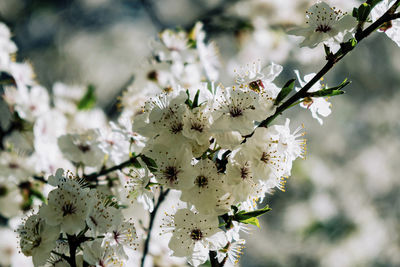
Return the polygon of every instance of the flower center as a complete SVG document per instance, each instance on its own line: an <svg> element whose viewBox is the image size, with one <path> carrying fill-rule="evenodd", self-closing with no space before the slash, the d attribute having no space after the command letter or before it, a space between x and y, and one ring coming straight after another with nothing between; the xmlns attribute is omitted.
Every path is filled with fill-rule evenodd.
<svg viewBox="0 0 400 267"><path fill-rule="evenodd" d="M10 169L15 169L19 168L19 165L17 163L11 162L10 162L8 166Z"/></svg>
<svg viewBox="0 0 400 267"><path fill-rule="evenodd" d="M191 232L190 236L192 240L198 241L202 239L203 237L203 235L200 229L193 229Z"/></svg>
<svg viewBox="0 0 400 267"><path fill-rule="evenodd" d="M90 152L90 146L85 144L79 144L78 147L78 149L84 153L88 152L89 150Z"/></svg>
<svg viewBox="0 0 400 267"><path fill-rule="evenodd" d="M233 117L238 117L243 115L243 111L240 107L236 106L233 106L229 108L229 112L232 118Z"/></svg>
<svg viewBox="0 0 400 267"><path fill-rule="evenodd" d="M330 31L332 29L329 25L325 25L321 24L315 29L315 32L321 32L325 33Z"/></svg>
<svg viewBox="0 0 400 267"><path fill-rule="evenodd" d="M64 217L68 215L74 214L77 210L77 208L71 203L66 203L62 208L63 213L63 217Z"/></svg>
<svg viewBox="0 0 400 267"><path fill-rule="evenodd" d="M208 178L202 175L200 175L196 177L195 182L195 183L198 187L203 188L207 186L208 184Z"/></svg>
<svg viewBox="0 0 400 267"><path fill-rule="evenodd" d="M176 134L182 131L183 127L183 123L179 122L176 122L172 124L171 127L171 132L174 134Z"/></svg>
<svg viewBox="0 0 400 267"><path fill-rule="evenodd" d="M172 183L173 182L177 181L178 179L177 175L179 174L180 170L179 170L174 166L167 166L162 172L167 180Z"/></svg>
<svg viewBox="0 0 400 267"><path fill-rule="evenodd" d="M203 132L203 125L201 123L197 122L192 122L191 125L191 129L199 132Z"/></svg>
<svg viewBox="0 0 400 267"><path fill-rule="evenodd" d="M240 170L240 174L242 179L244 180L248 178L249 172L250 174L249 167L248 169L245 165L244 167L241 167Z"/></svg>
<svg viewBox="0 0 400 267"><path fill-rule="evenodd" d="M264 152L263 153L260 159L260 160L267 164L268 163L270 159L270 155L268 153Z"/></svg>

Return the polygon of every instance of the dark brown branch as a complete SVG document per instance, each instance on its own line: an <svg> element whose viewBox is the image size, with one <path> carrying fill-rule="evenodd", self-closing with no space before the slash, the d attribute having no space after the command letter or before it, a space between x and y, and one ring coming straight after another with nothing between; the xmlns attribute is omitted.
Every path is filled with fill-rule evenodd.
<svg viewBox="0 0 400 267"><path fill-rule="evenodd" d="M338 62L351 51L354 49L354 46L343 46L340 50L333 55L328 58L328 61L322 69L300 90L281 105L277 108L275 113L271 116L261 122L258 127L266 127L279 115L294 103L300 99L305 97L308 90L330 70ZM398 16L398 13L394 14L396 10L397 6L400 2L400 0L397 0L391 7L388 11L384 13L381 17L364 30L360 31L355 37L357 43L361 42L364 38L368 37L371 33L378 29L384 23L392 20L394 16ZM245 137L247 138L252 136L253 132L252 134Z"/></svg>
<svg viewBox="0 0 400 267"><path fill-rule="evenodd" d="M151 234L155 218L158 210L161 204L165 199L165 198L169 192L169 188L165 191L164 192L161 186L160 190L160 194L157 203L154 208L152 212L150 214L150 219L149 226L147 230L147 237L145 241L142 258L141 261L141 265L139 266L143 267L144 265L145 259L148 253L149 246L151 237Z"/></svg>
<svg viewBox="0 0 400 267"><path fill-rule="evenodd" d="M98 177L102 176L114 171L123 169L123 168L127 167L132 164L133 164L135 160L140 156L138 155L133 157L132 157L126 161L121 163L121 164L111 167L107 169L103 169L98 172L94 172L90 174L86 175L84 175L84 178L89 181L96 181Z"/></svg>

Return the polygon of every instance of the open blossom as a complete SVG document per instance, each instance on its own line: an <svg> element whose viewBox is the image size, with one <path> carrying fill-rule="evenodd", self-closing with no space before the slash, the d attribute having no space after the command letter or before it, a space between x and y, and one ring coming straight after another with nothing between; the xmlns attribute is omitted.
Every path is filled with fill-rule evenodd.
<svg viewBox="0 0 400 267"><path fill-rule="evenodd" d="M381 26L380 30L382 31L399 46L400 46L400 18L396 19L388 22ZM375 21L383 15L395 2L395 0L383 0L378 3L371 11L371 17L373 21Z"/></svg>
<svg viewBox="0 0 400 267"><path fill-rule="evenodd" d="M323 125L323 120L318 116L328 117L331 113L331 103L326 100L328 99L321 97L306 97L300 105L301 107L306 108L310 110L313 118L317 119L320 124ZM301 86L302 87L306 85L315 75L315 73L311 73L304 76L304 81L300 76L299 70L295 70L296 75ZM318 80L307 92L315 92L322 89L322 84ZM302 88L296 87L296 91L298 91Z"/></svg>
<svg viewBox="0 0 400 267"><path fill-rule="evenodd" d="M207 260L209 250L217 250L225 246L227 242L224 232L218 228L218 218L212 215L210 216L195 213L188 209L180 209L169 219L172 219L164 224L164 228L172 230L172 237L168 245L173 252L172 256L182 257L186 257L189 263L195 266L197 266L203 263Z"/></svg>
<svg viewBox="0 0 400 267"><path fill-rule="evenodd" d="M51 226L45 223L45 220L39 217L39 215L31 215L21 227L17 231L19 235L20 239L20 244L22 253L27 256L32 256L34 265L39 266L45 264L50 255L50 253L56 245L56 241L60 233L60 229L59 226Z"/></svg>
<svg viewBox="0 0 400 267"><path fill-rule="evenodd" d="M16 111L21 118L29 121L34 122L36 118L45 113L49 110L49 97L48 93L46 89L38 85L29 88L25 86L15 87L7 87L5 91L5 100L14 105Z"/></svg>
<svg viewBox="0 0 400 267"><path fill-rule="evenodd" d="M301 36L305 38L300 45L302 47L307 46L311 48L316 47L319 43L331 41L339 43L344 41L342 37L356 26L356 19L350 15L341 13L341 11L331 7L326 2L318 2L312 6L306 11L307 27L302 27L294 29L288 32L291 35Z"/></svg>
<svg viewBox="0 0 400 267"><path fill-rule="evenodd" d="M95 241L83 243L82 247L83 249L83 259L91 265L98 267L119 267L123 266L123 262L119 259L114 250L114 249L108 246L102 246L102 240L95 240Z"/></svg>
<svg viewBox="0 0 400 267"><path fill-rule="evenodd" d="M86 223L89 228L96 234L102 234L108 231L110 227L120 222L122 218L121 212L117 208L112 205L107 197L103 194L96 190L91 190L90 194L93 204L89 210L88 214L86 218Z"/></svg>
<svg viewBox="0 0 400 267"><path fill-rule="evenodd" d="M198 211L202 214L214 214L221 215L229 211L233 202L233 198L229 191L228 185L224 176L217 172L217 169L215 163L208 159L200 160L193 168L194 181L191 187L182 191L181 200L193 204Z"/></svg>
<svg viewBox="0 0 400 267"><path fill-rule="evenodd" d="M261 121L273 113L272 111L265 112L260 105L260 99L257 93L252 91L246 91L239 89L227 88L222 90L221 94L216 98L215 121L211 129L213 132L220 133L232 131L236 131L243 135L248 135L255 129L254 121Z"/></svg>
<svg viewBox="0 0 400 267"><path fill-rule="evenodd" d="M153 147L146 155L155 160L157 165L157 169L154 173L156 180L162 185L168 188L178 189L181 190L190 187L193 183L194 178L193 175L193 168L191 164L192 155L190 151L187 147L176 147L172 149L168 146L159 144Z"/></svg>
<svg viewBox="0 0 400 267"><path fill-rule="evenodd" d="M69 134L58 137L58 144L64 156L71 161L75 163L81 163L87 166L98 166L102 164L104 159L104 152L100 148L100 142L97 140L99 136L95 130L89 130L82 134Z"/></svg>
<svg viewBox="0 0 400 267"><path fill-rule="evenodd" d="M232 154L228 161L226 173L227 181L231 189L231 191L236 203L238 203L250 200L251 201L260 197L262 197L265 192L263 189L263 187L254 176L252 166L253 162L242 152L239 150L235 150Z"/></svg>
<svg viewBox="0 0 400 267"><path fill-rule="evenodd" d="M10 61L10 54L15 53L17 50L15 43L10 40L11 38L11 33L7 26L3 23L0 23L0 70L2 70L7 66Z"/></svg>
<svg viewBox="0 0 400 267"><path fill-rule="evenodd" d="M152 212L154 208L154 204L153 200L154 194L152 190L147 187L150 181L150 176L149 172L147 168L140 169L134 169L130 170L128 174L121 172L120 177L122 183L124 187L125 194L128 201L132 204L136 201L142 204L144 208L150 212Z"/></svg>
<svg viewBox="0 0 400 267"><path fill-rule="evenodd" d="M61 229L68 234L75 234L84 229L85 225L85 221L87 217L91 203L89 198L88 189L81 189L76 182L76 186L72 186L75 182L70 180L69 186L65 186L55 189L48 194L48 203L43 205L40 209L39 214L41 218L45 219L47 224L54 226L61 226Z"/></svg>
<svg viewBox="0 0 400 267"><path fill-rule="evenodd" d="M118 257L122 257L126 259L128 258L124 249L125 248L136 249L137 245L138 238L136 232L134 224L128 221L122 222L115 222L106 234L104 239L103 244L104 245L112 247L115 251Z"/></svg>

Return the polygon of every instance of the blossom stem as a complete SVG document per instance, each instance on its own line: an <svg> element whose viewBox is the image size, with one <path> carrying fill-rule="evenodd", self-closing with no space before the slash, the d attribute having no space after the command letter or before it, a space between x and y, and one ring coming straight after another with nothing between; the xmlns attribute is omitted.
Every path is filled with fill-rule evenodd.
<svg viewBox="0 0 400 267"><path fill-rule="evenodd" d="M74 235L67 235L68 242L69 246L69 252L70 254L68 263L69 263L71 267L76 267L76 252L78 245L76 241L76 236Z"/></svg>
<svg viewBox="0 0 400 267"><path fill-rule="evenodd" d="M219 263L217 258L216 255L217 257L217 252L215 251L211 251L210 249L209 254L209 255L211 267L223 267L225 264L228 258L228 256L227 256L223 259L221 263Z"/></svg>
<svg viewBox="0 0 400 267"><path fill-rule="evenodd" d="M349 52L353 50L355 46L342 46L340 50L328 58L328 62L324 66L305 86L276 109L276 112L271 116L262 121L257 127L266 127L278 116L287 109L294 103L307 95L307 91L327 73L333 68L333 66L349 53ZM381 17L364 30L359 31L355 36L355 40L357 41L357 44L376 30L384 23L392 20L397 17L399 13L394 13L396 9L400 2L400 0L397 0ZM252 136L254 132L246 137L247 138Z"/></svg>
<svg viewBox="0 0 400 267"><path fill-rule="evenodd" d="M165 199L165 198L169 192L169 189L168 189L164 191L162 187L160 187L160 194L158 198L157 204L155 206L153 210L150 214L150 218L149 225L147 231L147 235L144 246L143 253L140 266L143 267L144 265L145 259L148 252L151 235L152 230L157 211L159 208L161 204Z"/></svg>

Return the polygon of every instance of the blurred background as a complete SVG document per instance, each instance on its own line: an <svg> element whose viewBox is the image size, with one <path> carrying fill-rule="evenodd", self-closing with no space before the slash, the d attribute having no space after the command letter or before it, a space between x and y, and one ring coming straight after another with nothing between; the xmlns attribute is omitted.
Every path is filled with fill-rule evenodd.
<svg viewBox="0 0 400 267"><path fill-rule="evenodd" d="M400 266L400 142L400 48L382 33L374 33L343 60L325 77L324 82L333 86L348 78L353 82L345 88L346 94L332 99L332 114L324 120L322 127L307 110L296 107L279 118L282 123L286 117L291 118L292 128L305 123L308 152L306 160L297 162L284 192L278 191L265 199L273 210L262 218L261 229L253 229L246 238L247 244L239 265L252 267L305 266ZM324 64L323 47L298 49L299 40L285 35L286 28L304 23L305 10L316 1L305 0L133 0L0 0L0 19L9 26L19 49L16 60L32 62L38 81L51 92L54 83L60 81L70 85L93 84L97 87L98 104L113 116L116 99L134 78L134 74L151 53L150 41L156 39L159 31L166 28L178 28L189 29L199 20L203 22L208 38L217 44L221 63L220 80L228 85L232 83L233 70L239 66L259 60L265 65L272 61L284 66L284 72L278 77L277 84L282 85L289 79L295 77L293 70L299 69L302 74L318 71ZM327 1L348 13L361 2L355 0Z"/></svg>

